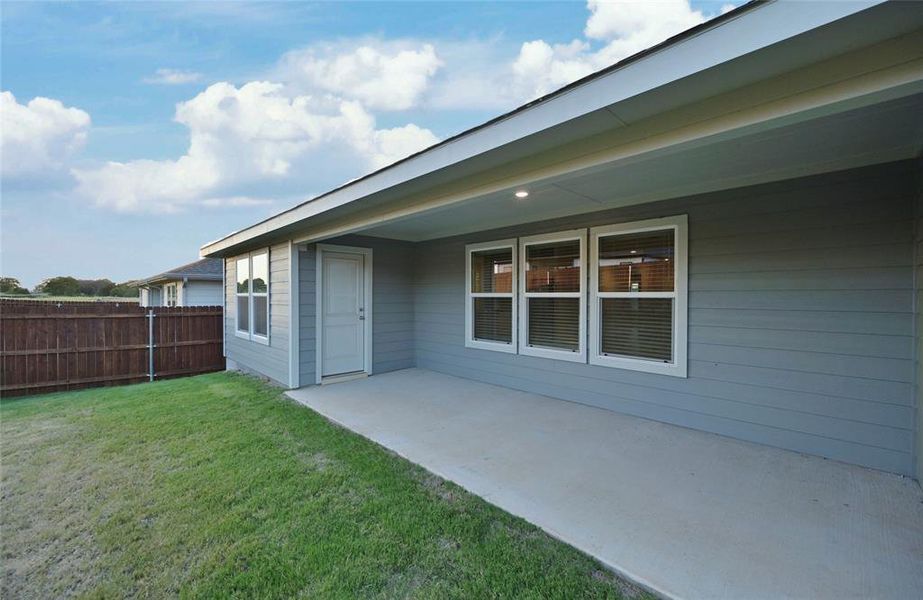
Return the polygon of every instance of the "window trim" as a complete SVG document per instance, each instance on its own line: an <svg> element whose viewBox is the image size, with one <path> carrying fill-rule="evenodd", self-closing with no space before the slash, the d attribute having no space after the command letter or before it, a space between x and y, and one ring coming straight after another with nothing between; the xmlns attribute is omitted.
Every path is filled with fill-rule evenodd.
<svg viewBox="0 0 923 600"><path fill-rule="evenodd" d="M271 291L271 261L269 248L263 248L238 256L234 258L235 271L233 284L235 289L235 336L265 345L269 345L271 330L271 303L270 299ZM253 292L253 258L266 255L267 267L266 271L267 277L267 292ZM265 336L254 332L254 324L255 306L254 297L266 297L266 317L267 331ZM247 293L237 291L238 279L238 262L242 260L246 260L249 268ZM236 299L242 296L248 297L248 330L240 330L238 314L239 304Z"/></svg>
<svg viewBox="0 0 923 600"><path fill-rule="evenodd" d="M589 364L686 378L688 374L688 219L686 214L596 227L590 229L590 262L589 321L590 339ZM599 239L603 237L662 230L674 229L674 292L599 292ZM605 356L600 353L601 336L600 332L601 320L599 312L602 298L659 298L674 298L673 309L672 338L673 360L669 363L640 358Z"/></svg>
<svg viewBox="0 0 923 600"><path fill-rule="evenodd" d="M465 347L516 354L518 345L518 308L517 295L518 279L517 238L465 245L466 267L465 271L466 283L465 312ZM472 292L471 275L471 257L474 252L507 248L511 250L512 267L510 292ZM474 298L511 298L511 343L495 341L478 340L474 338L474 321L473 314Z"/></svg>
<svg viewBox="0 0 923 600"><path fill-rule="evenodd" d="M248 318L250 314L249 291L250 272L249 274L250 265L249 254L234 257L234 279L233 281L235 302L234 307L235 335L249 340L249 318L248 321L248 329L244 330L240 328L239 313L240 315L239 307L240 309L238 298L245 295L248 299ZM247 292L240 292L238 288L239 282L239 261L246 260L248 268L248 288Z"/></svg>
<svg viewBox="0 0 923 600"><path fill-rule="evenodd" d="M163 290L164 297L163 306L170 307L176 307L180 306L179 299L178 287L176 282L172 282L164 285ZM172 293L172 305L171 302L171 291Z"/></svg>
<svg viewBox="0 0 923 600"><path fill-rule="evenodd" d="M587 261L587 228L577 229L523 237L519 238L519 280L518 289L519 317L518 328L524 333L519 338L518 350L521 355L531 356L582 363L587 363L587 345L586 341L587 327L587 287L586 283ZM573 240L579 240L579 257L581 268L578 292L526 292L526 246ZM578 352L542 347L533 347L528 345L528 298L569 298L578 298L579 309L578 326Z"/></svg>

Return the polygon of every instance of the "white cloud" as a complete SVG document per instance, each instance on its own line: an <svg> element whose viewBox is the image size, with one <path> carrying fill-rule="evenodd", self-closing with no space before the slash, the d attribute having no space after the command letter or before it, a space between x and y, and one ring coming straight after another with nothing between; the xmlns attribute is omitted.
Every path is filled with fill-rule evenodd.
<svg viewBox="0 0 923 600"><path fill-rule="evenodd" d="M288 96L283 85L269 82L250 82L238 88L229 83L214 84L192 99L177 106L175 120L190 129L190 145L185 155L174 161L137 160L124 163L111 162L97 169L74 169L79 193L103 207L132 212L171 212L192 204L221 205L233 204L222 199L243 197L226 191L242 186L278 181L303 181L306 175L323 178L333 159L348 166L351 173L379 168L438 141L429 130L412 125L387 129L377 129L374 117L359 102L331 96Z"/></svg>
<svg viewBox="0 0 923 600"><path fill-rule="evenodd" d="M280 71L284 79L301 91L322 91L334 93L345 98L360 101L369 109L392 110L404 110L415 106L427 88L430 80L442 64L432 44L403 41L383 42L379 40L367 39L346 41L334 44L322 44L287 53L280 62Z"/></svg>
<svg viewBox="0 0 923 600"><path fill-rule="evenodd" d="M706 15L692 8L688 0L589 0L587 6L589 13L583 33L585 37L574 39L568 43L553 43L540 39L524 42L513 59L498 59L499 50L494 40L479 44L439 44L439 51L445 63L442 76L438 78L429 97L436 108L473 108L503 110L544 95L585 76L611 65L635 53L655 45L680 32L707 20Z"/></svg>
<svg viewBox="0 0 923 600"><path fill-rule="evenodd" d="M706 17L699 11L692 9L688 0L630 0L626 1L588 0L589 15L584 31L587 38L605 44L593 51L589 41L575 40L568 44L551 45L541 39L523 44L512 67L520 93L529 93L532 98L542 95L659 43L678 33L705 21Z"/></svg>
<svg viewBox="0 0 923 600"><path fill-rule="evenodd" d="M519 89L515 91L529 98L537 97L590 74L595 70L591 56L588 56L588 44L579 40L574 40L569 44L558 44L553 46L542 40L523 43L517 58L511 67L514 75L513 81L518 84Z"/></svg>
<svg viewBox="0 0 923 600"><path fill-rule="evenodd" d="M291 197L335 184L384 166L437 142L433 132L414 124L379 129L373 111L427 110L504 110L546 94L706 20L702 12L692 8L688 0L589 0L584 35L564 44L537 39L513 47L501 37L484 40L447 41L356 39L317 44L285 54L271 71L273 83L257 80L238 87L229 83L215 83L190 100L177 105L175 120L189 129L189 150L176 160L113 162L94 168L73 169L80 193L101 206L123 211L148 212L176 211L190 205L237 206L261 202L267 198ZM160 68L152 81L178 83L199 74Z"/></svg>
<svg viewBox="0 0 923 600"><path fill-rule="evenodd" d="M193 71L164 68L160 68L156 70L154 75L144 78L142 82L150 84L171 85L179 85L197 82L203 78L201 74Z"/></svg>
<svg viewBox="0 0 923 600"><path fill-rule="evenodd" d="M45 175L48 171L62 168L69 158L84 146L91 120L89 115L82 110L65 106L58 100L40 97L33 98L26 104L19 104L11 92L3 91L0 95L0 153L2 157L2 176L11 178L32 175Z"/></svg>
<svg viewBox="0 0 923 600"><path fill-rule="evenodd" d="M624 47L626 52L634 53L651 46L677 33L703 22L705 18L701 12L692 9L688 0L621 0L617 1L605 0L588 0L588 8L591 12L584 31L588 38L606 41L618 40Z"/></svg>

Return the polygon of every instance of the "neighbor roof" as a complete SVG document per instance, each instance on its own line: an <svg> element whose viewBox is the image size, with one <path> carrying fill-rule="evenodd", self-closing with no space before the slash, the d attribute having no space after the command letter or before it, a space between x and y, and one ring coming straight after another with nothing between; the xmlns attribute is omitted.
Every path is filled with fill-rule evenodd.
<svg viewBox="0 0 923 600"><path fill-rule="evenodd" d="M220 281L223 277L223 260L216 258L204 258L169 270L145 279L138 281L139 285L146 285L162 281L190 279L191 280L215 280Z"/></svg>
<svg viewBox="0 0 923 600"><path fill-rule="evenodd" d="M791 11L780 2L753 0L737 8L678 34L662 42L513 110L449 138L383 168L356 179L245 228L203 245L200 252L204 256L222 256L259 238L276 234L321 213L402 185L410 181L460 163L629 98L815 29L879 4L886 0L857 0L851 3L819 3L806 10ZM694 49L673 47L701 37ZM657 57L669 55L667 65ZM636 64L645 65L638 70Z"/></svg>

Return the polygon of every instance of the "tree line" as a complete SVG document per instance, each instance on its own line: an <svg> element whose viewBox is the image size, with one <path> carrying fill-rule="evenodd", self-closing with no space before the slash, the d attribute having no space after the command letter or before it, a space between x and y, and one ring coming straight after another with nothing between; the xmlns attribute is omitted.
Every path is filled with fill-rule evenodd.
<svg viewBox="0 0 923 600"><path fill-rule="evenodd" d="M108 279L79 279L68 276L58 276L45 279L33 288L30 294L36 294L53 296L118 297L138 297L138 287L131 282L118 284ZM11 277L0 277L0 293L11 295L29 295L30 291L22 285L18 279Z"/></svg>

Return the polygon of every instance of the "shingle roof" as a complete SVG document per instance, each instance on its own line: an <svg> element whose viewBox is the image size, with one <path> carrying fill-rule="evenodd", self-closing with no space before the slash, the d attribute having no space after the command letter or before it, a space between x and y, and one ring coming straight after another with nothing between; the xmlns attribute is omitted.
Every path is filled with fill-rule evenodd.
<svg viewBox="0 0 923 600"><path fill-rule="evenodd" d="M205 258L166 271L148 278L140 280L139 284L143 285L159 281L187 279L196 280L222 280L223 259L213 258Z"/></svg>

